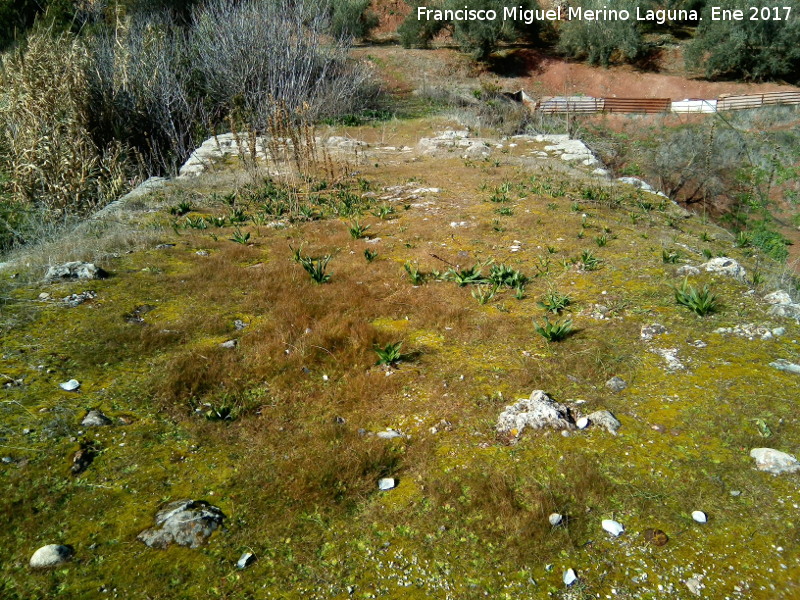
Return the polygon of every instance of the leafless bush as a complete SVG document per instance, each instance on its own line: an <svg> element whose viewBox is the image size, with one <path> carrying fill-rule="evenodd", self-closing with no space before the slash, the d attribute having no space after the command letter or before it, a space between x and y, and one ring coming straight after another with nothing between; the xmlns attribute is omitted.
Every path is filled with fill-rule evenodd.
<svg viewBox="0 0 800 600"><path fill-rule="evenodd" d="M100 141L124 140L147 157L147 166L151 172L174 172L194 148L194 138L207 124L201 100L192 97L190 65L188 61L188 44L182 31L174 26L169 18L146 15L118 21L113 28L99 34L90 40L91 63L87 72L92 104L93 131Z"/></svg>
<svg viewBox="0 0 800 600"><path fill-rule="evenodd" d="M93 131L101 140L124 139L146 156L150 172L174 172L202 139L222 128L229 128L232 121L242 130L266 131L273 107L279 104L295 114L302 108L307 119L349 112L367 88L367 72L347 59L347 43L326 37L327 11L324 5L281 0L271 2L211 0L194 10L190 24L179 27L168 13L141 12L117 21L115 26L92 39L89 78L94 118Z"/></svg>
<svg viewBox="0 0 800 600"><path fill-rule="evenodd" d="M326 37L327 13L302 1L278 0L271 2L216 0L204 5L194 13L190 40L193 56L193 63L210 103L219 110L238 111L258 129L265 129L276 101L294 113L303 107L314 116L347 112L364 88L367 73L347 61L347 43Z"/></svg>

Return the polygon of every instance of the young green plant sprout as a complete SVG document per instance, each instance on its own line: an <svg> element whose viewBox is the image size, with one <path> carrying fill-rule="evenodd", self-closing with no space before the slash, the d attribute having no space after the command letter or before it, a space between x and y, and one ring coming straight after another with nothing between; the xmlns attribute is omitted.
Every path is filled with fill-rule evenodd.
<svg viewBox="0 0 800 600"><path fill-rule="evenodd" d="M737 235L734 243L735 247L742 248L746 248L752 246L752 236L748 233L744 231L740 231Z"/></svg>
<svg viewBox="0 0 800 600"><path fill-rule="evenodd" d="M370 226L368 225L363 225L358 222L359 221L355 221L349 225L348 229L350 234L353 239L359 239L365 236L367 231Z"/></svg>
<svg viewBox="0 0 800 600"><path fill-rule="evenodd" d="M374 251L369 249L365 249L364 252L364 256L367 262L372 262L377 256L378 255L377 251Z"/></svg>
<svg viewBox="0 0 800 600"><path fill-rule="evenodd" d="M460 270L452 269L448 270L447 274L449 278L457 283L461 287L472 284L480 284L488 282L481 274L481 267L477 265L470 268Z"/></svg>
<svg viewBox="0 0 800 600"><path fill-rule="evenodd" d="M676 302L680 305L688 308L701 317L716 311L719 305L716 295L710 292L706 285L701 291L688 284L688 277L679 288L675 288L675 294Z"/></svg>
<svg viewBox="0 0 800 600"><path fill-rule="evenodd" d="M181 216L191 211L192 207L192 201L182 201L176 206L170 207L170 214L177 216Z"/></svg>
<svg viewBox="0 0 800 600"><path fill-rule="evenodd" d="M322 257L316 258L309 256L303 256L301 253L302 248L298 249L292 248L293 255L292 259L300 264L303 268L310 276L313 281L318 284L326 283L331 280L331 275L326 272L328 264L332 258L332 255L326 255Z"/></svg>
<svg viewBox="0 0 800 600"><path fill-rule="evenodd" d="M388 205L382 205L373 210L372 214L382 220L387 220L391 218L395 214L395 210L392 206Z"/></svg>
<svg viewBox="0 0 800 600"><path fill-rule="evenodd" d="M248 217L242 209L236 208L231 213L228 217L228 219L231 224L238 223L243 223L247 221Z"/></svg>
<svg viewBox="0 0 800 600"><path fill-rule="evenodd" d="M679 261L680 255L678 252L664 249L662 252L662 261L666 264L674 264Z"/></svg>
<svg viewBox="0 0 800 600"><path fill-rule="evenodd" d="M403 359L404 355L400 351L403 343L401 340L400 342L390 343L383 348L377 345L373 346L373 351L377 354L378 358L376 365L381 365L392 366L399 362Z"/></svg>
<svg viewBox="0 0 800 600"><path fill-rule="evenodd" d="M195 218L189 217L186 218L186 227L195 229L204 230L208 228L208 224L206 220L201 216Z"/></svg>
<svg viewBox="0 0 800 600"><path fill-rule="evenodd" d="M498 285L490 286L478 285L471 293L473 297L477 300L480 305L485 305L494 298L498 289Z"/></svg>
<svg viewBox="0 0 800 600"><path fill-rule="evenodd" d="M598 269L602 261L596 257L594 255L592 251L587 249L582 251L580 259L580 263L582 264L585 271L593 271Z"/></svg>
<svg viewBox="0 0 800 600"><path fill-rule="evenodd" d="M561 341L573 333L573 323L571 319L559 320L551 323L546 316L544 321L541 325L534 321L534 325L536 332L550 342Z"/></svg>
<svg viewBox="0 0 800 600"><path fill-rule="evenodd" d="M510 288L517 288L526 285L529 280L527 276L515 269L504 264L492 264L488 280L496 286L506 286Z"/></svg>
<svg viewBox="0 0 800 600"><path fill-rule="evenodd" d="M544 296L543 300L537 303L542 308L551 313L558 314L568 306L571 304L571 299L568 295L562 294L555 290L551 290Z"/></svg>
<svg viewBox="0 0 800 600"><path fill-rule="evenodd" d="M238 227L234 230L232 239L230 240L243 245L248 243L251 236L249 232L242 232Z"/></svg>
<svg viewBox="0 0 800 600"><path fill-rule="evenodd" d="M425 275L420 271L416 265L411 265L413 264L407 261L404 264L404 268L408 275L409 279L414 286L422 285L425 281Z"/></svg>

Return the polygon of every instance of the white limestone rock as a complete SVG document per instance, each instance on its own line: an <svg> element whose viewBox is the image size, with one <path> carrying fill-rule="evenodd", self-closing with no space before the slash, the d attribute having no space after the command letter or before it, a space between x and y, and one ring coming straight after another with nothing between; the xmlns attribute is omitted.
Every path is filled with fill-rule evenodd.
<svg viewBox="0 0 800 600"><path fill-rule="evenodd" d="M789 473L794 473L800 471L800 462L792 455L770 448L755 448L750 451L750 456L756 461L756 469L777 475Z"/></svg>
<svg viewBox="0 0 800 600"><path fill-rule="evenodd" d="M519 436L525 428L529 427L536 430L546 428L558 430L574 430L576 425L568 407L554 401L542 390L534 390L529 399L522 399L512 405L506 407L504 411L499 415L495 429L500 433Z"/></svg>

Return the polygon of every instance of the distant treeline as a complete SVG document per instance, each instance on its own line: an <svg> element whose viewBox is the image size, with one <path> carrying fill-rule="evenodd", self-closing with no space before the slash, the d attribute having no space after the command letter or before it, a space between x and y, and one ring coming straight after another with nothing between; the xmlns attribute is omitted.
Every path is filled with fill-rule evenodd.
<svg viewBox="0 0 800 600"><path fill-rule="evenodd" d="M566 56L604 66L614 63L646 64L661 45L687 39L686 56L688 67L703 69L707 77L718 79L739 79L749 81L782 80L794 83L800 81L800 6L787 11L785 0L759 0L758 20L751 20L750 0L727 0L724 9L744 11L744 20L711 20L712 3L707 0L620 0L610 3L606 0L541 0L546 6L581 7L586 10L627 10L633 15L651 10L685 11L688 17L693 10L701 19L670 22L640 21L636 19L597 21L585 19L556 22L547 21L528 23L520 20L470 21L418 20L416 8L422 6L453 11L466 8L503 13L505 7L516 8L521 11L540 8L536 0L407 0L413 9L398 31L402 43L407 47L427 47L438 34L449 32L462 49L479 59L485 59L503 43L525 42L546 45Z"/></svg>
<svg viewBox="0 0 800 600"><path fill-rule="evenodd" d="M397 32L405 47L427 47L437 35L447 32L465 51L484 61L503 43L528 43L544 45L565 56L605 66L615 63L646 65L663 44L686 40L686 58L688 67L702 69L708 78L753 81L781 80L796 84L800 79L800 7L784 0L759 0L756 19L751 18L751 0L726 0L724 9L743 11L743 20L711 20L712 3L708 0L616 0L612 4L615 11L627 10L632 14L654 11L678 11L699 15L701 19L662 22L630 20L595 21L579 19L554 23L550 21L527 23L520 21L498 19L493 22L433 20L418 20L416 8L420 6L452 12L457 10L494 11L501 15L506 7L521 11L560 6L564 9L580 7L585 10L603 10L609 8L608 0L406 0L411 10ZM175 23L188 24L200 0L116 0L0 0L0 51L21 37L44 12L56 27L75 31L117 18L121 14L168 14ZM331 33L337 37L365 38L378 23L369 0L320 0L308 3L327 13ZM259 0L270 5L275 0Z"/></svg>

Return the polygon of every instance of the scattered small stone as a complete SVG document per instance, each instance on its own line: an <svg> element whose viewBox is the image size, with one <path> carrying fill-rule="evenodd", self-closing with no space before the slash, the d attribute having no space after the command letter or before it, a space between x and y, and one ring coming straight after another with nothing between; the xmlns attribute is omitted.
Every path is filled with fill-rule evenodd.
<svg viewBox="0 0 800 600"><path fill-rule="evenodd" d="M778 290L766 295L763 299L769 304L774 305L778 305L791 304L793 300L789 293L783 290Z"/></svg>
<svg viewBox="0 0 800 600"><path fill-rule="evenodd" d="M205 250L199 250L195 252L195 254L202 257L206 257L210 256L210 252L209 252Z"/></svg>
<svg viewBox="0 0 800 600"><path fill-rule="evenodd" d="M543 390L534 390L529 399L522 399L513 405L507 406L498 418L496 429L499 433L513 435L516 439L526 427L534 429L550 428L558 430L571 430L575 428L575 424L569 408L554 401Z"/></svg>
<svg viewBox="0 0 800 600"><path fill-rule="evenodd" d="M381 431L376 434L378 438L383 439L392 439L402 437L404 435L392 429L387 429L389 430Z"/></svg>
<svg viewBox="0 0 800 600"><path fill-rule="evenodd" d="M256 561L256 557L253 553L245 552L236 563L237 568L241 570L246 568L252 564Z"/></svg>
<svg viewBox="0 0 800 600"><path fill-rule="evenodd" d="M576 420L576 424L577 428L581 430L585 429L589 426L590 422L588 418L586 417L580 417L580 418Z"/></svg>
<svg viewBox="0 0 800 600"><path fill-rule="evenodd" d="M75 379L71 379L67 381L59 384L60 388L66 391L74 391L79 388L81 384Z"/></svg>
<svg viewBox="0 0 800 600"><path fill-rule="evenodd" d="M335 418L334 416L334 423L338 425L342 425L346 424L346 419L340 416L336 416Z"/></svg>
<svg viewBox="0 0 800 600"><path fill-rule="evenodd" d="M105 415L98 409L89 410L81 423L82 426L87 427L96 426L94 427L104 426L108 426L112 424L112 420Z"/></svg>
<svg viewBox="0 0 800 600"><path fill-rule="evenodd" d="M234 322L234 326L237 331L239 331L244 329L249 325L243 321L237 318Z"/></svg>
<svg viewBox="0 0 800 600"><path fill-rule="evenodd" d="M83 280L102 279L109 275L102 269L97 267L93 264L84 262L75 261L62 264L64 265L50 267L45 274L45 283L52 283L57 281L76 280Z"/></svg>
<svg viewBox="0 0 800 600"><path fill-rule="evenodd" d="M800 304L796 303L790 303L788 304L775 304L769 309L768 314L777 317L794 319L800 321Z"/></svg>
<svg viewBox="0 0 800 600"><path fill-rule="evenodd" d="M11 464L15 461L14 460L12 457L8 456L3 456L0 460L2 463L7 464Z"/></svg>
<svg viewBox="0 0 800 600"><path fill-rule="evenodd" d="M434 435L442 431L452 431L452 424L449 420L442 419L437 424L433 426L429 429L430 433Z"/></svg>
<svg viewBox="0 0 800 600"><path fill-rule="evenodd" d="M46 568L58 566L68 561L74 554L74 549L70 545L50 544L37 549L32 556L30 560L30 568Z"/></svg>
<svg viewBox="0 0 800 600"><path fill-rule="evenodd" d="M616 521L608 519L602 521L601 525L604 530L609 533L615 537L617 537L623 533L624 529L623 525Z"/></svg>
<svg viewBox="0 0 800 600"><path fill-rule="evenodd" d="M755 448L750 451L750 455L756 462L757 469L763 471L777 475L787 473L794 473L800 471L800 464L795 457L783 452L769 448Z"/></svg>
<svg viewBox="0 0 800 600"><path fill-rule="evenodd" d="M673 372L685 369L685 365L678 358L678 349L674 348L666 348L662 349L653 349L650 351L660 356L665 360L667 364L666 368L668 372Z"/></svg>
<svg viewBox="0 0 800 600"><path fill-rule="evenodd" d="M4 383L3 382L3 387L7 389L22 386L25 380L22 378L15 379L6 375L0 374L0 378L6 379Z"/></svg>
<svg viewBox="0 0 800 600"><path fill-rule="evenodd" d="M776 361L769 363L770 366L776 369L790 373L795 374L800 374L800 365L792 363L787 360L783 359L777 359Z"/></svg>
<svg viewBox="0 0 800 600"><path fill-rule="evenodd" d="M39 294L38 299L42 301L44 301L48 300L51 296L50 294L46 292L43 292Z"/></svg>
<svg viewBox="0 0 800 600"><path fill-rule="evenodd" d="M697 267L690 265L683 265L676 270L676 275L683 277L699 275L700 271Z"/></svg>
<svg viewBox="0 0 800 600"><path fill-rule="evenodd" d="M78 306L89 300L93 299L97 297L97 293L93 291L85 291L85 292L73 294L63 298L62 303L69 307L73 308Z"/></svg>
<svg viewBox="0 0 800 600"><path fill-rule="evenodd" d="M746 275L745 269L735 260L727 257L717 257L702 265L701 268L704 268L707 272L720 273L730 276L740 281L745 279Z"/></svg>
<svg viewBox="0 0 800 600"><path fill-rule="evenodd" d="M695 576L686 580L685 583L690 592L697 596L701 596L701 589L704 587L701 582L702 576Z"/></svg>
<svg viewBox="0 0 800 600"><path fill-rule="evenodd" d="M742 492L738 490L731 490L730 493L730 495L734 497L738 497L740 496Z"/></svg>
<svg viewBox="0 0 800 600"><path fill-rule="evenodd" d="M232 349L236 348L238 344L238 340L232 339L234 340L229 340L220 344L219 343L220 347L227 349Z"/></svg>
<svg viewBox="0 0 800 600"><path fill-rule="evenodd" d="M707 523L707 514L702 511L693 511L691 514L693 520L699 523L703 524Z"/></svg>
<svg viewBox="0 0 800 600"><path fill-rule="evenodd" d="M613 435L616 435L617 430L621 427L621 423L616 419L612 413L606 410L602 410L591 413L587 417L590 423L599 427L604 427L607 431Z"/></svg>
<svg viewBox="0 0 800 600"><path fill-rule="evenodd" d="M143 316L156 309L156 306L145 304L137 307L132 311L123 315L123 319L127 322L133 324L144 324L145 322Z"/></svg>
<svg viewBox="0 0 800 600"><path fill-rule="evenodd" d="M606 387L613 392L619 392L627 388L627 384L624 380L617 376L614 376L605 383Z"/></svg>
<svg viewBox="0 0 800 600"><path fill-rule="evenodd" d="M392 478L381 478L378 482L378 486L379 490L384 491L390 490L396 487L397 483L396 479Z"/></svg>
<svg viewBox="0 0 800 600"><path fill-rule="evenodd" d="M668 333L667 329L663 325L656 323L644 326L643 326L641 330L640 336L642 340L648 341L652 340L655 336L664 334Z"/></svg>
<svg viewBox="0 0 800 600"><path fill-rule="evenodd" d="M562 515L558 513L551 513L548 518L550 525L554 527L557 526L562 523L563 519L563 515Z"/></svg>
<svg viewBox="0 0 800 600"><path fill-rule="evenodd" d="M759 325L750 323L737 325L733 327L723 327L715 329L713 333L722 334L731 334L751 340L758 338L762 340L769 340L778 337L786 333L784 328L778 328L772 329L766 325Z"/></svg>
<svg viewBox="0 0 800 600"><path fill-rule="evenodd" d="M582 316L586 316L595 320L605 320L609 319L610 308L604 305L600 304L593 304L579 313Z"/></svg>
<svg viewBox="0 0 800 600"><path fill-rule="evenodd" d="M645 540L649 543L655 546L660 547L665 545L668 543L669 539L666 533L659 529L647 529L644 533Z"/></svg>
<svg viewBox="0 0 800 600"><path fill-rule="evenodd" d="M565 585L569 586L576 582L578 578L574 570L571 568L565 572L563 576L563 580Z"/></svg>
<svg viewBox="0 0 800 600"><path fill-rule="evenodd" d="M225 515L219 508L201 500L184 499L169 503L162 509L157 512L155 518L155 527L144 530L136 537L151 548L165 548L172 543L193 548L197 548L219 527L223 524Z"/></svg>

